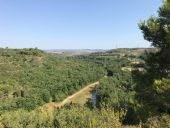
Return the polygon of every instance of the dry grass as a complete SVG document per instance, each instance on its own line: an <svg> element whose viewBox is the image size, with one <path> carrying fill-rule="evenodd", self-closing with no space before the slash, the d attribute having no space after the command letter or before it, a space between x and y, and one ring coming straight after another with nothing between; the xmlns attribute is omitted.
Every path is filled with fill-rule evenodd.
<svg viewBox="0 0 170 128"><path fill-rule="evenodd" d="M60 108L66 105L71 103L75 103L80 105L84 105L87 101L88 99L92 97L92 93L91 92L96 86L97 84L98 86L99 82L98 80L97 82L90 84L83 88L77 92L70 96L69 96L61 102L55 103L56 102L51 102L44 105L43 107L47 109L48 111L52 111L57 108Z"/></svg>

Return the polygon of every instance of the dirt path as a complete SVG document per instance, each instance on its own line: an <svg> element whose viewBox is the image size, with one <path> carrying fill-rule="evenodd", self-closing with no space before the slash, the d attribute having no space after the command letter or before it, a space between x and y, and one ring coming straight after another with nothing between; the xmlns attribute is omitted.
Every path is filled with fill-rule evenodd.
<svg viewBox="0 0 170 128"><path fill-rule="evenodd" d="M67 104L71 104L69 103L73 102L74 99L78 97L78 96L86 91L89 91L91 87L92 88L96 88L94 87L99 84L99 81L92 83L83 88L77 92L70 96L69 96L61 102L55 103L56 102L51 102L44 105L44 106L48 111L52 111L57 108L60 108L66 105Z"/></svg>

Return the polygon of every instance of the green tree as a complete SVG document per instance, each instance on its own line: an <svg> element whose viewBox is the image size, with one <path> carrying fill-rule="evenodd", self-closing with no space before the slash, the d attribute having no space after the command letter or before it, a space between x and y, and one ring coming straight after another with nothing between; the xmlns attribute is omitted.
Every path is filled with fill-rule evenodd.
<svg viewBox="0 0 170 128"><path fill-rule="evenodd" d="M139 28L142 30L144 37L147 41L152 42L151 45L156 48L156 52L148 53L147 52L147 57L146 61L147 65L147 71L152 74L153 78L156 78L167 77L170 72L170 0L164 0L163 2L163 6L159 8L158 12L158 16L154 17L155 16L150 17L147 21L143 21L139 24Z"/></svg>
<svg viewBox="0 0 170 128"><path fill-rule="evenodd" d="M142 30L144 37L147 41L151 42L151 46L155 47L153 48L156 48L152 50L154 51L146 52L145 63L146 61L146 73L136 74L134 78L139 78L135 80L138 80L136 88L136 97L140 104L141 104L139 108L138 112L142 121L149 120L149 118L152 118L157 116L159 117L163 112L165 115L170 113L170 107L169 100L168 100L170 96L170 0L164 0L163 5L159 8L158 12L158 16L153 17L155 16L150 17L147 21L143 21L139 24L139 28Z"/></svg>

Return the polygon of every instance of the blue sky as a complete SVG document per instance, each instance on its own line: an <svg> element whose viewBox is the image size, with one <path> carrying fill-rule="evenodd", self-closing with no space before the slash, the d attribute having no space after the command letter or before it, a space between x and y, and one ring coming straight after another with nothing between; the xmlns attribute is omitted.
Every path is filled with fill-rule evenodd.
<svg viewBox="0 0 170 128"><path fill-rule="evenodd" d="M144 20L151 16L157 14L158 7L160 7L162 3L162 0L0 0L0 47L21 48L33 47L37 47L41 49L111 49L117 47L149 47L151 43L149 43L144 40L141 32L138 28L138 24L140 20Z"/></svg>

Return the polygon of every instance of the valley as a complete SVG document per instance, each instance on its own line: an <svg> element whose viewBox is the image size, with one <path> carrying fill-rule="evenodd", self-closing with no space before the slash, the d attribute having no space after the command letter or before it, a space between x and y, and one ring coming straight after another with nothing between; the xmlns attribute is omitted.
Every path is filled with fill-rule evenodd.
<svg viewBox="0 0 170 128"><path fill-rule="evenodd" d="M149 111L153 114L158 114L158 109L162 109L160 103L165 102L164 100L159 102L155 102L154 97L151 96L149 90L161 98L162 94L158 94L154 88L148 88L147 84L150 84L150 79L146 79L147 72L146 71L146 64L144 59L146 51L154 53L154 49L115 49L104 52L97 52L89 54L90 55L84 54L71 56L52 53L48 53L38 49L0 49L0 58L1 62L0 67L0 104L0 126L7 128L48 127L73 127L71 128L82 126L86 128L92 127L103 128L112 126L113 127L125 127L129 128L132 126L137 128L140 127L139 122L147 119L153 119L145 112L140 111ZM147 122L142 124L143 126L152 125L153 122ZM164 119L168 122L169 116L165 115ZM166 79L162 80L166 83L170 82ZM159 80L156 84L162 84ZM156 108L153 104L159 104Z"/></svg>

